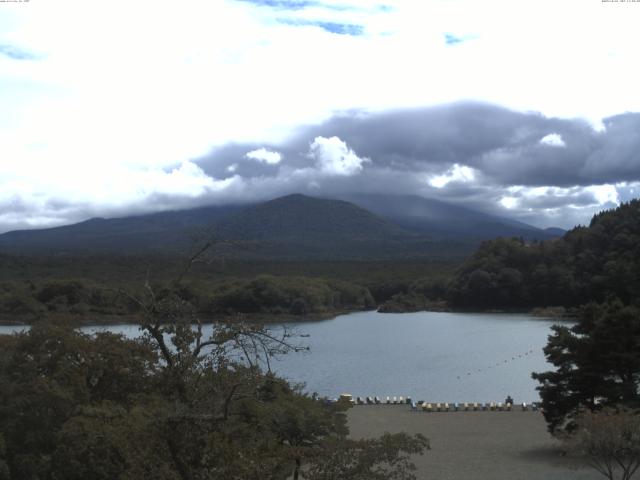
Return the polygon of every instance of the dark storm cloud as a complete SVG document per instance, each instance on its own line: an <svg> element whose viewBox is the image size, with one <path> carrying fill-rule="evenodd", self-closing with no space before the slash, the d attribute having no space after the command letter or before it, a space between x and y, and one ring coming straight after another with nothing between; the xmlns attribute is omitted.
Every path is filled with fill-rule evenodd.
<svg viewBox="0 0 640 480"><path fill-rule="evenodd" d="M607 132L599 138L601 148L595 149L588 158L583 169L583 173L591 178L599 178L612 181L637 180L640 175L640 113L627 113L607 118L603 121Z"/></svg>
<svg viewBox="0 0 640 480"><path fill-rule="evenodd" d="M507 147L511 151L524 145L535 146L547 134L557 132L560 122L548 119L536 114L522 114L498 107L475 103L458 103L438 107L381 113L367 116L354 114L334 118L323 124L300 131L292 143L299 145L318 135L327 136L338 136L348 143L358 154L370 157L376 166L411 171L431 171L438 172L456 163L479 168L485 160L483 156Z"/></svg>
<svg viewBox="0 0 640 480"><path fill-rule="evenodd" d="M555 209L565 207L568 205L575 207L582 207L597 204L599 203L596 195L593 191L585 190L579 187L575 187L570 189L561 189L557 190L552 188L546 190L543 195L533 196L523 196L519 194L512 195L521 202L521 207L527 209L531 208L536 210L543 209Z"/></svg>
<svg viewBox="0 0 640 480"><path fill-rule="evenodd" d="M385 168L395 171L439 173L455 164L466 165L475 169L493 183L500 185L553 186L587 185L640 180L640 114L628 113L604 119L605 130L601 132L595 130L584 120L549 118L536 113L522 113L491 105L475 103L458 103L431 108L389 112L367 115L358 112L337 116L322 124L299 129L289 140L278 146L270 145L269 149L283 152L284 157L282 165L298 166L309 162L303 159L310 143L318 136L328 137L337 136L348 144L359 156L371 158L371 164L366 170ZM257 145L235 145L221 151L219 159L215 153L199 162L208 173L218 173L225 163L240 161L242 155ZM542 138L553 134L559 135L564 144L560 146L541 143ZM266 168L255 165L256 170L246 173L251 176L266 173Z"/></svg>
<svg viewBox="0 0 640 480"><path fill-rule="evenodd" d="M265 148L270 151L277 151L278 147L262 144L238 144L232 143L217 148L212 151L210 155L210 160L200 162L200 166L206 165L205 172L212 177L219 179L225 179L238 175L244 178L271 176L277 173L278 169L278 165L272 165L253 159L246 157L247 153L257 150L261 148Z"/></svg>
<svg viewBox="0 0 640 480"><path fill-rule="evenodd" d="M344 112L320 124L301 127L279 145L237 144L224 146L196 161L206 173L218 179L236 177L234 194L239 198L257 199L297 191L319 195L339 195L357 192L416 194L462 204L492 213L521 215L538 224L546 224L545 218L551 216L564 227L579 217L578 208L588 215L605 203L590 186L608 184L621 184L621 199L634 197L634 182L640 181L640 113L627 113L603 119L603 131L596 130L585 120L552 118L533 112L519 112L493 105L474 102L462 102L428 108L390 111L370 114L359 111ZM318 137L337 137L363 161L361 170L352 175L332 176L320 173L316 160L310 153L310 144ZM246 158L247 152L263 147L281 154L282 160L275 166ZM517 200L519 206L507 209L500 202L506 196ZM460 176L460 167L470 167L471 177ZM440 177L446 179L439 184L432 179ZM561 215L567 208L571 209L566 218Z"/></svg>
<svg viewBox="0 0 640 480"><path fill-rule="evenodd" d="M546 119L541 128L533 129L528 137L496 149L484 153L473 159L472 163L485 173L505 183L514 183L526 185L558 185L563 186L614 183L625 181L637 181L640 177L640 114L628 113L604 119L605 130L601 132L595 131L589 126L578 120L568 120ZM559 134L564 142L564 146L554 146L532 141L544 134L545 130Z"/></svg>
<svg viewBox="0 0 640 480"><path fill-rule="evenodd" d="M160 210L187 208L209 204L234 204L260 201L295 192L318 196L343 197L356 193L418 195L528 222L538 226L557 226L569 228L578 223L587 223L595 212L640 195L640 113L626 113L603 119L603 130L596 130L584 120L551 118L534 112L518 112L497 106L474 102L461 102L428 108L369 113L358 111L343 112L320 124L300 127L281 143L234 143L218 147L202 158L193 160L211 181L203 194L194 195L153 192L121 208L101 208L52 199L46 205L27 203L16 197L6 205L0 205L0 230L27 226L23 212L38 211L38 223L50 225L97 216L120 216Z"/></svg>
<svg viewBox="0 0 640 480"><path fill-rule="evenodd" d="M360 154L371 158L375 165L415 171L436 171L455 163L473 167L500 184L572 186L640 179L640 114L626 114L605 119L606 132L597 132L583 120L569 120L545 117L536 113L521 113L490 105L474 103L459 103L434 108L384 113L362 118L354 116L333 119L322 125L301 133L301 137L311 138L315 135L338 135ZM541 139L550 134L559 134L565 146L556 146L539 143Z"/></svg>

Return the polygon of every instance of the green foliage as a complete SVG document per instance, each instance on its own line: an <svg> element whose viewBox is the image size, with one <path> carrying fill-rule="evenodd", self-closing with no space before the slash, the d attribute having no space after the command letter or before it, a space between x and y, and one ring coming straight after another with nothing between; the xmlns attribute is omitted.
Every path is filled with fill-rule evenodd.
<svg viewBox="0 0 640 480"><path fill-rule="evenodd" d="M575 428L575 417L581 409L596 410L604 406L620 405L640 408L640 311L637 307L623 306L621 302L616 301L603 305L589 304L583 310L578 323L574 327L555 326L544 351L548 361L556 367L555 371L532 374L541 384L538 388L543 402L544 414L551 432L565 429L570 431Z"/></svg>
<svg viewBox="0 0 640 480"><path fill-rule="evenodd" d="M113 288L98 284L92 281L65 279L45 280L41 283L25 282L5 282L0 285L0 316L9 320L36 321L50 314L81 316L86 316L106 314L118 315L135 313L136 307Z"/></svg>
<svg viewBox="0 0 640 480"><path fill-rule="evenodd" d="M387 301L394 295L408 293L431 300L438 300L456 265L449 261L403 260L395 262L377 261L313 262L307 261L263 262L223 261L215 260L194 264L188 283L184 282L175 293L203 316L237 312L284 316L326 315L353 310L370 309ZM45 317L71 317L90 322L108 322L126 316L120 321L132 321L131 317L140 314L140 306L121 293L142 294L141 285L149 273L156 283L166 282L178 274L175 257L66 257L62 258L10 257L0 255L0 263L6 262L0 270L0 321L19 321L34 322Z"/></svg>
<svg viewBox="0 0 640 480"><path fill-rule="evenodd" d="M379 312L390 312L394 313L411 312L427 310L447 310L446 299L446 288L449 278L435 275L433 276L419 279L411 283L406 289L394 294L383 303L379 308Z"/></svg>
<svg viewBox="0 0 640 480"><path fill-rule="evenodd" d="M213 293L210 305L210 311L214 313L234 313L293 314L297 315L314 314L344 310L360 310L373 308L375 304L367 289L336 280L327 281L319 279L299 277L276 277L268 275L261 275L250 281L242 281L221 285L218 290Z"/></svg>
<svg viewBox="0 0 640 480"><path fill-rule="evenodd" d="M313 458L308 469L305 473L306 480L339 480L343 479L358 480L415 480L415 467L410 461L409 454L422 454L429 443L426 438L419 434L412 436L402 433L394 435L387 433L378 439L361 440L357 441L344 439L331 439L331 448L325 449Z"/></svg>
<svg viewBox="0 0 640 480"><path fill-rule="evenodd" d="M219 472L218 478L266 478L285 467L291 472L293 450L300 459L324 436L346 434L344 415L339 406L326 405L293 389L284 381L255 369L231 364L226 354L195 356L180 348L183 343L176 337L173 352L161 360L150 337L133 341L114 334L85 335L69 327L41 323L28 332L0 338L0 473L11 479L158 478L162 479L197 478L205 472ZM220 338L238 335L239 329L226 330ZM186 334L175 328L178 338Z"/></svg>
<svg viewBox="0 0 640 480"><path fill-rule="evenodd" d="M483 308L510 307L518 308L559 305L569 307L576 306L592 301L603 301L610 296L616 296L626 303L637 302L640 296L640 200L634 200L613 210L604 212L594 216L589 227L578 227L567 233L563 238L539 243L526 243L520 239L499 239L483 243L477 252L465 262L449 286L449 300L454 306Z"/></svg>
<svg viewBox="0 0 640 480"><path fill-rule="evenodd" d="M59 433L69 419L76 416L78 406L109 401L129 406L133 396L144 393L151 385L152 370L148 367L158 361L153 352L133 342L112 334L101 334L93 339L66 326L36 325L27 333L18 334L11 337L0 337L0 429L7 443L7 461L12 472L12 478L44 478L44 472L51 471L54 451L59 443Z"/></svg>
<svg viewBox="0 0 640 480"><path fill-rule="evenodd" d="M159 405L145 402L127 409L117 404L104 402L100 404L79 407L75 415L65 422L58 434L58 444L53 452L51 469L56 478L70 480L123 478L132 480L139 478L178 479L172 465L167 447L162 439L165 434L162 430L162 419L166 417L166 412L158 408Z"/></svg>

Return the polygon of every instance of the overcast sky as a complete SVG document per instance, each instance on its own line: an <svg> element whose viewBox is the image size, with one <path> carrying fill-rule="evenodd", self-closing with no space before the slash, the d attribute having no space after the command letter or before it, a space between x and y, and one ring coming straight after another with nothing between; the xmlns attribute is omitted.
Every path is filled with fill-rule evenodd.
<svg viewBox="0 0 640 480"><path fill-rule="evenodd" d="M0 231L65 224L96 216L111 216L204 204L260 200L294 192L328 196L357 192L419 194L548 227L587 223L594 212L640 196L640 69L637 50L640 40L640 2L591 0L361 0L317 0L98 1L32 0L23 2L0 2Z"/></svg>

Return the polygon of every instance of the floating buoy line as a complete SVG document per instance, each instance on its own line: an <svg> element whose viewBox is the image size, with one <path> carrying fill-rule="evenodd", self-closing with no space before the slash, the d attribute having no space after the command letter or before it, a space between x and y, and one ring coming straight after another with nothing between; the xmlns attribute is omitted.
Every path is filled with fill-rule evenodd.
<svg viewBox="0 0 640 480"><path fill-rule="evenodd" d="M457 380L462 380L478 373L481 373L498 367L502 367L511 363L512 362L522 359L534 353L535 349L530 349L526 351L513 356L509 359L505 359L501 361L496 362L495 365L490 365L485 367L473 369L468 371L464 374L456 375Z"/></svg>

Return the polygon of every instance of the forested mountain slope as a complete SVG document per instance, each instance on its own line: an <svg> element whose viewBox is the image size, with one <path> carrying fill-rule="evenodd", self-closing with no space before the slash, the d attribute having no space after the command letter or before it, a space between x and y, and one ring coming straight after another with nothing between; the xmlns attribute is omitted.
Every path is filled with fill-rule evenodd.
<svg viewBox="0 0 640 480"><path fill-rule="evenodd" d="M619 297L624 303L638 303L640 299L640 200L634 200L611 210L602 212L594 216L588 227L576 227L561 238L549 241L528 243L518 239L501 239L485 242L463 265L450 285L448 295L450 303L457 307L527 307L556 305L575 306L591 301L602 301L611 296Z"/></svg>
<svg viewBox="0 0 640 480"><path fill-rule="evenodd" d="M432 238L487 240L499 237L522 237L528 240L545 240L560 236L567 232L559 228L541 229L525 223L503 217L487 214L470 208L416 195L391 195L353 194L344 196L343 198L384 218L410 231L428 235Z"/></svg>
<svg viewBox="0 0 640 480"><path fill-rule="evenodd" d="M154 253L183 247L191 234L206 226L215 225L243 208L236 205L212 206L117 218L93 218L79 223L52 228L13 231L0 235L0 251L9 253L40 254L135 253Z"/></svg>
<svg viewBox="0 0 640 480"><path fill-rule="evenodd" d="M412 232L349 202L294 194L261 203L242 206L215 206L129 217L109 219L96 218L72 225L47 229L15 231L0 235L0 253L57 255L124 254L179 254L191 248L195 237L201 242L210 236L219 242L219 254L235 258L265 259L318 258L394 258L410 256L466 256L478 243L467 239L442 241L421 233Z"/></svg>

